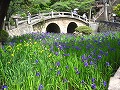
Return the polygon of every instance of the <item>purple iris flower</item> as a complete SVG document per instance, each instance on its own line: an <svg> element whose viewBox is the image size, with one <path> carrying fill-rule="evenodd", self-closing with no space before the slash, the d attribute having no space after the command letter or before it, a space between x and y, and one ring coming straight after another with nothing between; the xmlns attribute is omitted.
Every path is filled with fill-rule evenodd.
<svg viewBox="0 0 120 90"><path fill-rule="evenodd" d="M60 75L61 72L59 71L61 70L57 71L57 76Z"/></svg>
<svg viewBox="0 0 120 90"><path fill-rule="evenodd" d="M60 61L56 62L56 66L59 67L60 66L60 62L58 62Z"/></svg>
<svg viewBox="0 0 120 90"><path fill-rule="evenodd" d="M80 82L83 84L85 84L85 81L83 80Z"/></svg>
<svg viewBox="0 0 120 90"><path fill-rule="evenodd" d="M110 66L110 63L108 62L106 62L106 66Z"/></svg>
<svg viewBox="0 0 120 90"><path fill-rule="evenodd" d="M91 87L92 89L96 89L96 84L92 84Z"/></svg>
<svg viewBox="0 0 120 90"><path fill-rule="evenodd" d="M35 63L38 63L38 60L36 60Z"/></svg>
<svg viewBox="0 0 120 90"><path fill-rule="evenodd" d="M62 50L63 50L63 46L61 45L59 45L59 49Z"/></svg>
<svg viewBox="0 0 120 90"><path fill-rule="evenodd" d="M73 70L78 71L78 68L76 67L73 68L75 69Z"/></svg>
<svg viewBox="0 0 120 90"><path fill-rule="evenodd" d="M82 62L83 62L88 59L86 55L85 54L81 56Z"/></svg>
<svg viewBox="0 0 120 90"><path fill-rule="evenodd" d="M23 42L23 40L20 40L20 42Z"/></svg>
<svg viewBox="0 0 120 90"><path fill-rule="evenodd" d="M84 39L85 38L81 38L82 42Z"/></svg>
<svg viewBox="0 0 120 90"><path fill-rule="evenodd" d="M59 53L57 52L54 53L57 57Z"/></svg>
<svg viewBox="0 0 120 90"><path fill-rule="evenodd" d="M99 54L97 58L100 59L103 57L100 55Z"/></svg>
<svg viewBox="0 0 120 90"><path fill-rule="evenodd" d="M51 52L53 52L53 46L51 46L50 49Z"/></svg>
<svg viewBox="0 0 120 90"><path fill-rule="evenodd" d="M67 64L66 69L69 69L69 66Z"/></svg>
<svg viewBox="0 0 120 90"><path fill-rule="evenodd" d="M113 51L117 50L114 48L109 49L112 51Z"/></svg>
<svg viewBox="0 0 120 90"><path fill-rule="evenodd" d="M107 82L105 81L103 81L104 88L105 87L107 86Z"/></svg>
<svg viewBox="0 0 120 90"><path fill-rule="evenodd" d="M75 48L76 50L80 50L80 49L77 45Z"/></svg>
<svg viewBox="0 0 120 90"><path fill-rule="evenodd" d="M101 50L100 49L100 54L104 55L103 54L105 53Z"/></svg>
<svg viewBox="0 0 120 90"><path fill-rule="evenodd" d="M108 52L105 52L105 56L108 56Z"/></svg>
<svg viewBox="0 0 120 90"><path fill-rule="evenodd" d="M36 76L40 76L40 72L38 72L37 71Z"/></svg>
<svg viewBox="0 0 120 90"><path fill-rule="evenodd" d="M80 73L77 69L76 74L80 74Z"/></svg>
<svg viewBox="0 0 120 90"><path fill-rule="evenodd" d="M120 41L119 39L118 44L120 47Z"/></svg>
<svg viewBox="0 0 120 90"><path fill-rule="evenodd" d="M68 81L65 77L63 80L63 83L69 82Z"/></svg>
<svg viewBox="0 0 120 90"><path fill-rule="evenodd" d="M87 67L88 66L88 62L84 62L84 66Z"/></svg>
<svg viewBox="0 0 120 90"><path fill-rule="evenodd" d="M8 86L7 85L3 85L2 88L2 90L7 89L8 90Z"/></svg>
<svg viewBox="0 0 120 90"><path fill-rule="evenodd" d="M44 88L42 84L40 84L38 90L43 90L43 88Z"/></svg>
<svg viewBox="0 0 120 90"><path fill-rule="evenodd" d="M89 57L87 58L92 59L92 56L90 55L87 56Z"/></svg>
<svg viewBox="0 0 120 90"><path fill-rule="evenodd" d="M10 47L11 46L14 46L14 43L13 42L9 42Z"/></svg>
<svg viewBox="0 0 120 90"><path fill-rule="evenodd" d="M70 56L70 54L62 54L65 56Z"/></svg>
<svg viewBox="0 0 120 90"><path fill-rule="evenodd" d="M90 61L90 65L93 65L94 64L93 61Z"/></svg>
<svg viewBox="0 0 120 90"><path fill-rule="evenodd" d="M95 78L92 78L92 83L96 82L95 81Z"/></svg>

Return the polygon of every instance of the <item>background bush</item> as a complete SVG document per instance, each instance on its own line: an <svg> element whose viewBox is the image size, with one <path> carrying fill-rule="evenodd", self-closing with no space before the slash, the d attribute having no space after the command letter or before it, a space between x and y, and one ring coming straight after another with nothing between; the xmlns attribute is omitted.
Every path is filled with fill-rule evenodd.
<svg viewBox="0 0 120 90"><path fill-rule="evenodd" d="M92 29L90 27L86 26L80 26L76 28L75 31L83 34L88 35L92 33Z"/></svg>
<svg viewBox="0 0 120 90"><path fill-rule="evenodd" d="M5 30L0 30L0 42L4 42L8 39L9 35L7 31Z"/></svg>
<svg viewBox="0 0 120 90"><path fill-rule="evenodd" d="M115 6L114 5L113 10L118 17L120 17L120 4L119 4Z"/></svg>

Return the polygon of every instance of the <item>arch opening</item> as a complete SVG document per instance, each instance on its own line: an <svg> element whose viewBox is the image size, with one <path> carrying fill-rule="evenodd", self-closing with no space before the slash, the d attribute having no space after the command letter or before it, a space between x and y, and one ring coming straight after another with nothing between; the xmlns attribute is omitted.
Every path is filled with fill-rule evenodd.
<svg viewBox="0 0 120 90"><path fill-rule="evenodd" d="M76 27L77 27L77 24L75 22L71 22L71 24L70 22L67 28L67 33L73 33L74 32Z"/></svg>
<svg viewBox="0 0 120 90"><path fill-rule="evenodd" d="M58 25L55 23L51 23L47 26L46 31L46 32L53 33L60 33L60 29Z"/></svg>

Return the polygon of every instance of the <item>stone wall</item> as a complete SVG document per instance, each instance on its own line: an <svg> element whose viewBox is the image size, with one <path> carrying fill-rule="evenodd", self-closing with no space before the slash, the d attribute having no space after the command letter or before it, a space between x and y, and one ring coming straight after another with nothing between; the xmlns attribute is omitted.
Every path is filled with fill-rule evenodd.
<svg viewBox="0 0 120 90"><path fill-rule="evenodd" d="M42 28L45 28L44 23L45 25L45 21L41 21L43 22L40 22L36 24L33 25L33 31L35 31L42 32Z"/></svg>
<svg viewBox="0 0 120 90"><path fill-rule="evenodd" d="M11 30L7 30L7 31L11 37L15 36L19 36L25 34L34 32L33 31L33 26L31 25L25 24L27 25L21 25L18 27Z"/></svg>
<svg viewBox="0 0 120 90"><path fill-rule="evenodd" d="M97 23L99 23L99 26L97 31L100 32L115 31L120 31L120 23L112 22L105 21L101 21Z"/></svg>
<svg viewBox="0 0 120 90"><path fill-rule="evenodd" d="M114 76L110 78L110 80L108 90L120 90L120 66Z"/></svg>
<svg viewBox="0 0 120 90"><path fill-rule="evenodd" d="M95 22L90 22L89 25L89 27L91 27L93 31L93 34L96 34L98 29L99 23Z"/></svg>

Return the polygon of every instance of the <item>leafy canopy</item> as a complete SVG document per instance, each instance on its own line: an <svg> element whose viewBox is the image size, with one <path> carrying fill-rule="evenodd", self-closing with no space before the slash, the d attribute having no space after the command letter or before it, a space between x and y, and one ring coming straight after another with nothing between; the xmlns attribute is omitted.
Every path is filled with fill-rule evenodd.
<svg viewBox="0 0 120 90"><path fill-rule="evenodd" d="M83 14L84 12L88 12L92 6L92 5L94 2L94 0L67 0L65 1L61 1L57 2L50 6L53 10L58 11L70 11L75 9L76 8L80 9L78 11L79 15L80 13Z"/></svg>
<svg viewBox="0 0 120 90"><path fill-rule="evenodd" d="M20 14L26 14L27 11L30 11L31 14L34 14L40 12L49 12L53 10L56 11L67 11L71 12L70 11L75 9L76 8L80 9L78 11L78 13L82 13L83 14L84 12L88 12L90 8L94 2L96 0L27 0L27 5L25 1L24 3L24 0L12 0L10 4L9 13L12 14L17 14L15 13Z"/></svg>

